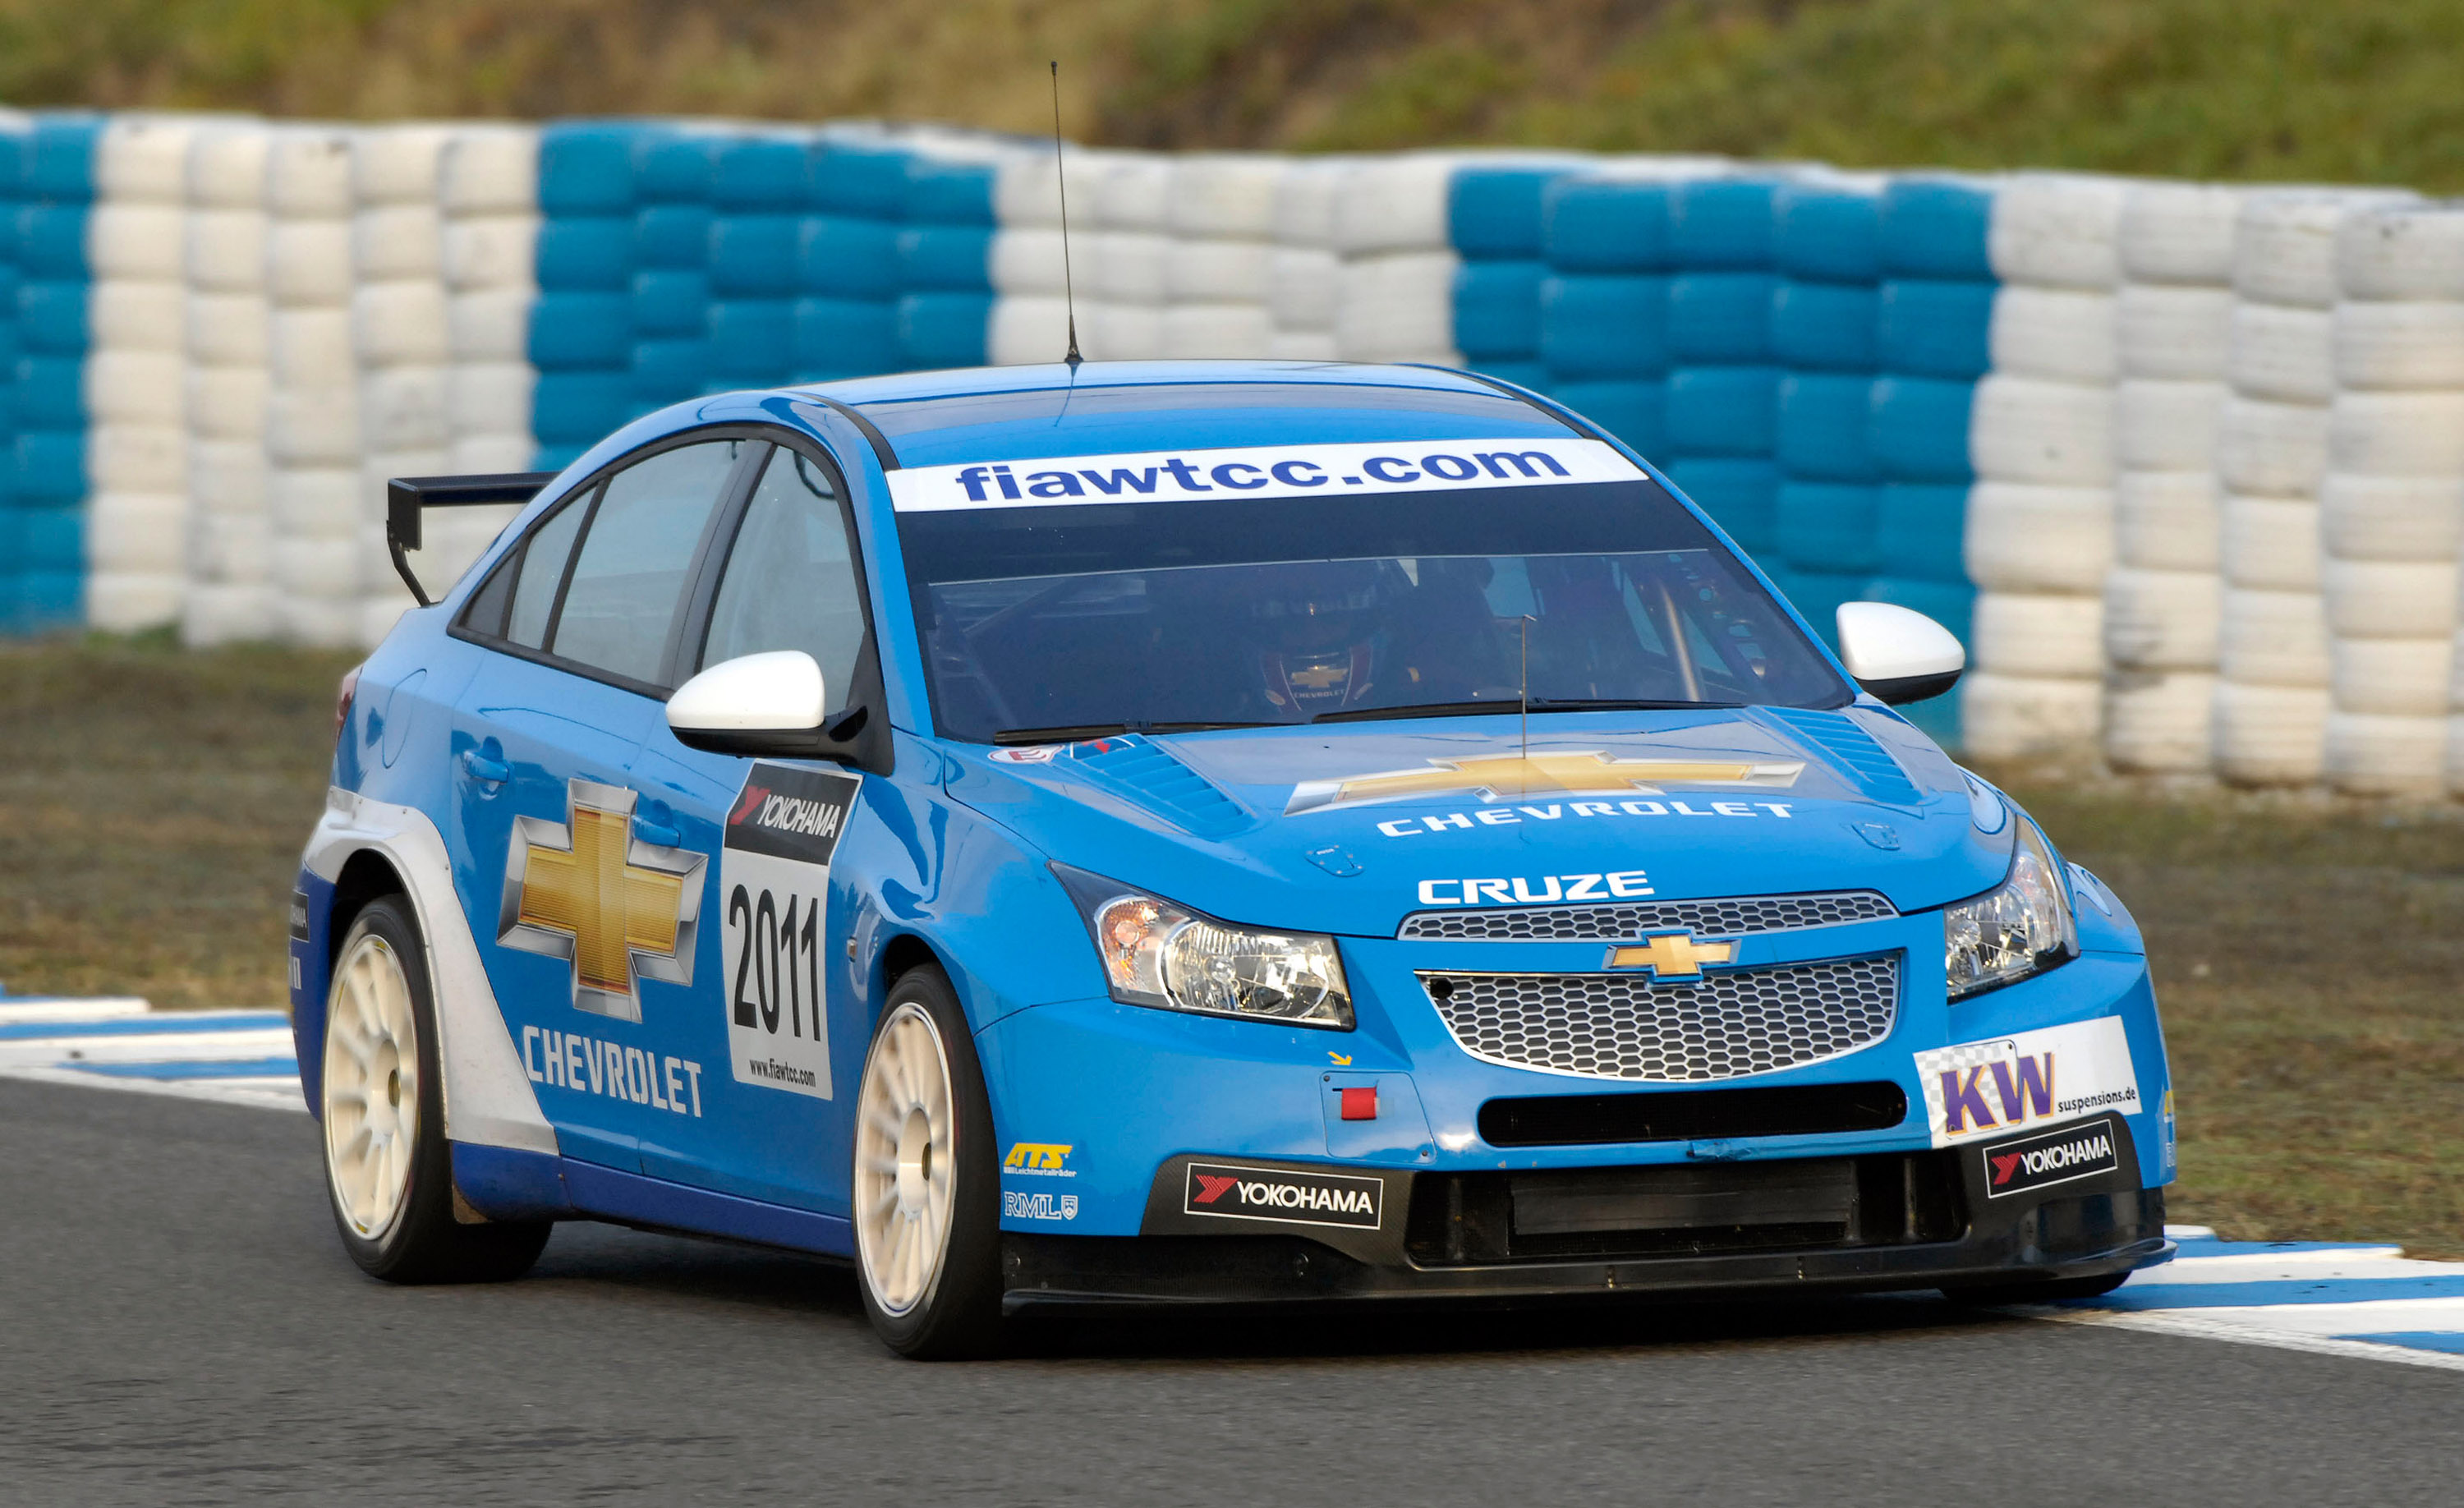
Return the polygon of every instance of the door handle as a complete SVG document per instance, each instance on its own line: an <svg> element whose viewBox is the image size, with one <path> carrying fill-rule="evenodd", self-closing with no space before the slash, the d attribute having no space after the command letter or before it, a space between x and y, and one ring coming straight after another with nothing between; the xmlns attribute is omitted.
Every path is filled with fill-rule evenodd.
<svg viewBox="0 0 2464 1508"><path fill-rule="evenodd" d="M490 784L500 784L510 779L512 772L509 764L502 760L490 757L473 750L465 752L462 757L466 770L474 780Z"/></svg>

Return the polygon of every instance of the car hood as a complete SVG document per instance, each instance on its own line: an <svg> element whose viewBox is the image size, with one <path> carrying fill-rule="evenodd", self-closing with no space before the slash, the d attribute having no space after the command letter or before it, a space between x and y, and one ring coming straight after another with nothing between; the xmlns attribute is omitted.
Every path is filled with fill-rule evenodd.
<svg viewBox="0 0 2464 1508"><path fill-rule="evenodd" d="M1278 928L1389 937L1413 910L1638 898L1683 899L1848 889L1876 889L1903 912L1940 906L1992 887L2007 872L2013 832L1999 801L1974 796L1967 776L1925 736L1884 708L1863 705L1837 711L1764 708L1551 715L1532 720L1528 745L1513 714L1104 739L1030 748L941 745L948 794L1009 828L1047 857L1227 920Z"/></svg>

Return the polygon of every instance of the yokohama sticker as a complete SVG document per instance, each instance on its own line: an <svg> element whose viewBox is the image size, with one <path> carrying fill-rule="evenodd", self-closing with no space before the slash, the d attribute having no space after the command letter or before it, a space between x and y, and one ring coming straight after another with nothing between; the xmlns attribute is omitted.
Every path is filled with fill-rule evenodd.
<svg viewBox="0 0 2464 1508"><path fill-rule="evenodd" d="M1373 1230L1380 1229L1383 1181L1375 1178L1310 1173L1277 1169L1192 1163L1187 1167L1184 1213Z"/></svg>
<svg viewBox="0 0 2464 1508"><path fill-rule="evenodd" d="M2115 1170L2120 1167L2111 1120L2105 1119L2077 1126L2066 1126L2004 1143L1989 1145L1982 1148L1989 1198L2007 1196Z"/></svg>
<svg viewBox="0 0 2464 1508"><path fill-rule="evenodd" d="M725 820L719 887L726 928L721 946L732 1078L737 1082L831 1099L832 1087L824 987L829 864L862 783L857 777L757 762Z"/></svg>
<svg viewBox="0 0 2464 1508"><path fill-rule="evenodd" d="M2120 1017L2110 1016L1913 1054L1926 1106L1932 1147L1963 1145L1989 1135L2079 1120L2108 1112L2134 1114L2143 1109L2125 1031Z"/></svg>

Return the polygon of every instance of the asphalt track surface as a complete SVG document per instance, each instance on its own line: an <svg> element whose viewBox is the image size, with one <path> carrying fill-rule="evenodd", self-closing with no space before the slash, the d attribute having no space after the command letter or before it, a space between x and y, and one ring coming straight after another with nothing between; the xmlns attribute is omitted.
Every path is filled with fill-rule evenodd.
<svg viewBox="0 0 2464 1508"><path fill-rule="evenodd" d="M872 1341L846 1270L790 1257L590 1225L561 1226L530 1279L492 1287L400 1289L364 1279L340 1252L319 1186L313 1122L242 1107L0 1081L0 1504L735 1502L1275 1503L1822 1502L2453 1503L2464 1464L2464 1373L1979 1314L1919 1299L1379 1319L1205 1317L1036 1331L1014 1360L933 1366L899 1361Z"/></svg>

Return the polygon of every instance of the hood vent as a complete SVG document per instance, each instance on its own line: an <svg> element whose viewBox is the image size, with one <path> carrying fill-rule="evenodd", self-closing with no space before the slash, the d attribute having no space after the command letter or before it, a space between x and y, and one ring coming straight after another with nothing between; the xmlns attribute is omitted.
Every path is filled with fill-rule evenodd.
<svg viewBox="0 0 2464 1508"><path fill-rule="evenodd" d="M1134 733L1073 745L1069 757L1093 776L1138 798L1142 803L1200 838L1221 839L1239 833L1250 825L1250 815L1221 791L1164 749Z"/></svg>
<svg viewBox="0 0 2464 1508"><path fill-rule="evenodd" d="M1920 792L1905 771L1871 734L1838 711L1766 707L1756 710L1829 756L1872 800L1910 808L1921 803Z"/></svg>

